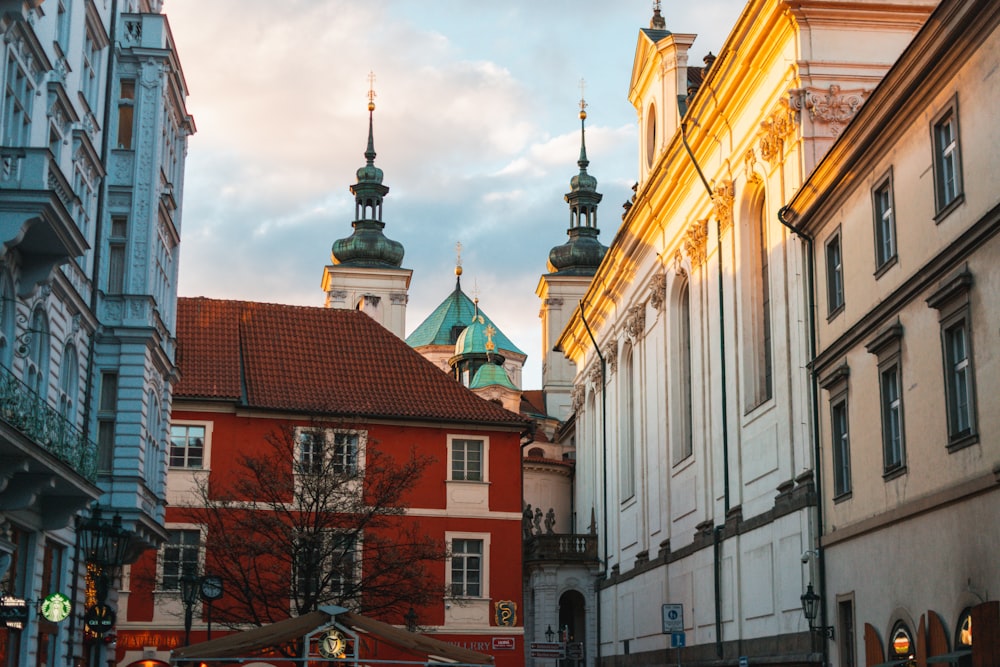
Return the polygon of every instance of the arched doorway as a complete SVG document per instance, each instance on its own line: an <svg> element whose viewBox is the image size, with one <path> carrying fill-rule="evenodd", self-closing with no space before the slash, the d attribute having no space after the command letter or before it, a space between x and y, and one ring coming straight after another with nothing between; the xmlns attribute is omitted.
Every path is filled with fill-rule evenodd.
<svg viewBox="0 0 1000 667"><path fill-rule="evenodd" d="M563 593L559 600L559 639L567 644L567 658L561 661L561 667L575 667L585 662L586 658L583 651L586 644L586 633L585 628L586 608L584 596L579 591L571 590Z"/></svg>

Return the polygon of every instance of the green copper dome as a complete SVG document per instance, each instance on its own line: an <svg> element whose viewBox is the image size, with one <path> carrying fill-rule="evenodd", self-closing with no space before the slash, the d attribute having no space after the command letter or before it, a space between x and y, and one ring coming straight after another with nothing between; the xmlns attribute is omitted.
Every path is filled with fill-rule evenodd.
<svg viewBox="0 0 1000 667"><path fill-rule="evenodd" d="M510 379L503 367L494 363L486 363L477 370L473 379L469 385L469 389L479 389L492 386L500 386L517 391L519 390Z"/></svg>
<svg viewBox="0 0 1000 667"><path fill-rule="evenodd" d="M578 165L581 171L570 180L571 191L564 196L570 207L570 227L567 232L569 238L567 242L550 250L548 263L551 272L564 275L594 275L608 248L598 241L599 230L597 226L597 207L603 196L597 192L597 179L587 172L589 161L586 154L585 137L586 103L581 99L580 106L581 132L581 147Z"/></svg>
<svg viewBox="0 0 1000 667"><path fill-rule="evenodd" d="M401 266L404 255L403 244L388 238L383 234L382 209L384 198L390 189L382 183L384 172L373 164L376 156L373 138L373 120L374 102L369 102L369 128L367 149L365 153L366 164L357 170L357 183L350 188L356 199L355 221L351 224L354 230L351 236L334 242L331 252L333 263L352 266L397 268Z"/></svg>

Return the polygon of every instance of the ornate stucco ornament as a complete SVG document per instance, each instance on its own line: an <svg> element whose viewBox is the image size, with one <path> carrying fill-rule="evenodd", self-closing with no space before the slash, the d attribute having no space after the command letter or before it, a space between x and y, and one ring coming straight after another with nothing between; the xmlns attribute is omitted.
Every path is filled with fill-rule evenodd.
<svg viewBox="0 0 1000 667"><path fill-rule="evenodd" d="M761 124L762 130L759 141L759 148L762 158L773 167L778 163L783 152L784 140L795 131L797 108L786 98L781 98L775 108Z"/></svg>
<svg viewBox="0 0 1000 667"><path fill-rule="evenodd" d="M656 310L661 310L665 302L666 286L666 272L660 271L652 277L650 288L650 297L649 302L652 308Z"/></svg>
<svg viewBox="0 0 1000 667"><path fill-rule="evenodd" d="M731 180L726 179L718 183L714 184L712 196L713 208L716 216L720 223L720 234L723 234L731 228L733 219L733 205L735 197L735 192L733 184Z"/></svg>
<svg viewBox="0 0 1000 667"><path fill-rule="evenodd" d="M617 372L618 352L618 346L616 341L610 341L604 346L603 353L605 360L608 374Z"/></svg>
<svg viewBox="0 0 1000 667"><path fill-rule="evenodd" d="M748 183L758 183L762 180L760 175L756 171L757 159L755 150L751 147L746 150L744 155L745 175Z"/></svg>
<svg viewBox="0 0 1000 667"><path fill-rule="evenodd" d="M684 250L690 260L692 267L700 266L705 260L707 255L708 223L708 219L696 221L689 227L685 235L684 242Z"/></svg>
<svg viewBox="0 0 1000 667"><path fill-rule="evenodd" d="M826 125L831 136L836 137L853 118L868 96L871 91L864 89L853 89L845 91L839 85L833 84L828 89L812 88L806 88L795 91L791 98L794 106L799 110L807 109L814 123L820 123Z"/></svg>
<svg viewBox="0 0 1000 667"><path fill-rule="evenodd" d="M629 308L624 329L626 334L634 340L638 340L644 331L645 327L646 308L644 304L637 304Z"/></svg>
<svg viewBox="0 0 1000 667"><path fill-rule="evenodd" d="M571 402L573 413L579 412L582 408L584 404L586 391L583 385L578 384L573 386L571 393Z"/></svg>
<svg viewBox="0 0 1000 667"><path fill-rule="evenodd" d="M592 384L597 388L602 388L601 367L600 363L595 363L591 368L589 372L589 379Z"/></svg>

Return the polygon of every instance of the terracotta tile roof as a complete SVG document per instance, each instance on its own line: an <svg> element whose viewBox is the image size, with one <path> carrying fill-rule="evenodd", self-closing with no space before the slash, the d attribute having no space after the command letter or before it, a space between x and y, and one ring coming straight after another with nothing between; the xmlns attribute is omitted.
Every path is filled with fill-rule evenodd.
<svg viewBox="0 0 1000 667"><path fill-rule="evenodd" d="M180 378L174 389L175 399L204 399L225 400L249 407L348 417L396 417L440 421L477 422L492 424L524 424L523 418L473 394L366 315L358 311L198 298L178 298L177 356Z"/></svg>

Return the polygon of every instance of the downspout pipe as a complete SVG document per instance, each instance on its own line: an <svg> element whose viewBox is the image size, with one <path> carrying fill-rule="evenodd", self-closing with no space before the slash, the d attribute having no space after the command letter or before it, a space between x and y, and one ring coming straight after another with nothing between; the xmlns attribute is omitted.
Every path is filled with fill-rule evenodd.
<svg viewBox="0 0 1000 667"><path fill-rule="evenodd" d="M603 542L603 557L602 562L605 580L609 571L608 528L607 443L607 427L606 423L607 411L606 370L606 361L593 334L585 315L584 304L581 299L579 306L581 320L589 336L600 363L602 408L601 421L602 430L601 441L602 463L602 518ZM599 590L595 590L597 619L597 654L594 659L598 665L601 658L601 596Z"/></svg>
<svg viewBox="0 0 1000 667"><path fill-rule="evenodd" d="M821 543L824 527L821 464L821 456L819 418L819 390L817 373L814 364L817 353L815 303L814 239L800 228L791 223L795 213L786 205L781 207L777 213L778 221L806 242L807 311L809 339L809 360L807 365L810 369L812 428L814 463L814 484L816 495L816 541L814 545L816 554L819 594L823 603L820 610L821 626L827 627L825 558ZM829 660L829 642L824 638L823 647L823 663L827 664Z"/></svg>
<svg viewBox="0 0 1000 667"><path fill-rule="evenodd" d="M718 290L720 337L721 420L723 468L724 520L730 509L729 458L728 449L728 425L725 324L724 293L722 259L722 221L717 219ZM722 638L721 593L721 553L720 536L724 528L724 523L715 527L713 531L714 590L716 638L716 651L719 658L723 656ZM713 192L689 145L686 132L686 122L682 119L680 124L682 143L711 200Z"/></svg>

